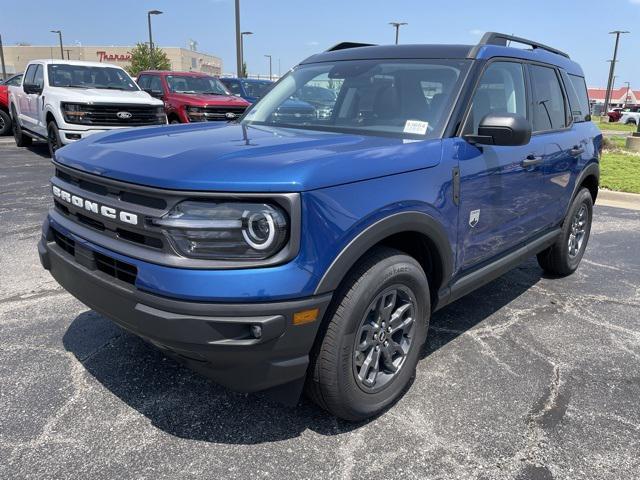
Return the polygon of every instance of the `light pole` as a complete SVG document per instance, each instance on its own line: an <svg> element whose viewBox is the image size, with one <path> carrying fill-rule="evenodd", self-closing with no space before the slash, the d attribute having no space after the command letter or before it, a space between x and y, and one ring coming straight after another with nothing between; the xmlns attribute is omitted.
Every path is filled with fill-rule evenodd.
<svg viewBox="0 0 640 480"><path fill-rule="evenodd" d="M51 30L51 33L54 33L58 34L59 38L60 50L61 55L61 59L65 60L64 59L64 54L63 47L62 34L61 30Z"/></svg>
<svg viewBox="0 0 640 480"><path fill-rule="evenodd" d="M271 82L272 78L272 56L270 55L263 55L269 59L269 79Z"/></svg>
<svg viewBox="0 0 640 480"><path fill-rule="evenodd" d="M399 39L399 32L400 26L403 26L409 24L406 22L390 22L389 24L395 27L395 43L397 46Z"/></svg>
<svg viewBox="0 0 640 480"><path fill-rule="evenodd" d="M236 40L237 74L237 78L242 78L242 53L240 25L240 0L235 0L235 14Z"/></svg>
<svg viewBox="0 0 640 480"><path fill-rule="evenodd" d="M613 58L611 62L609 73L608 82L605 99L604 110L603 114L606 115L607 114L610 101L612 87L613 77L614 77L615 65L617 61L617 55L619 43L620 35L622 34L631 33L628 31L622 31L618 30L614 31L608 33L616 35Z"/></svg>
<svg viewBox="0 0 640 480"><path fill-rule="evenodd" d="M151 19L151 15L159 15L164 12L157 10L149 10L148 13L148 21L149 43L149 61L151 71L155 68L155 64L153 56L153 50L154 46L153 45L152 34Z"/></svg>
<svg viewBox="0 0 640 480"><path fill-rule="evenodd" d="M244 36L247 35L253 35L253 32L247 31L243 32L241 32L240 53L240 57L241 63L240 61L242 77L244 77ZM241 78L240 76L237 78Z"/></svg>

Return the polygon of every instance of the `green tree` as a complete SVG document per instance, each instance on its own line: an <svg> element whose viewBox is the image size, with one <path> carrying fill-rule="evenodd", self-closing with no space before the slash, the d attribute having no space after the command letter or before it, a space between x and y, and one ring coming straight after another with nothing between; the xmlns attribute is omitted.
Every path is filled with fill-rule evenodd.
<svg viewBox="0 0 640 480"><path fill-rule="evenodd" d="M153 63L151 60L149 50L149 45L146 43L137 43L135 47L131 51L131 61L130 65L126 67L127 71L133 76L137 76L142 71L151 69L160 70L170 70L170 62L165 52L161 49L153 47Z"/></svg>
<svg viewBox="0 0 640 480"><path fill-rule="evenodd" d="M247 78L248 76L247 66L246 62L243 62L242 65L241 77L243 78Z"/></svg>

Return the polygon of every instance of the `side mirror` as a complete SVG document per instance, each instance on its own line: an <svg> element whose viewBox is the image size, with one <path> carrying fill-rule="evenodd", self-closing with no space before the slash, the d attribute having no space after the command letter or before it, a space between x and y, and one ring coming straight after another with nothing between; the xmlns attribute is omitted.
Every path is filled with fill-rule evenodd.
<svg viewBox="0 0 640 480"><path fill-rule="evenodd" d="M39 85L33 84L23 84L23 89L26 94L38 94L42 93L42 89Z"/></svg>
<svg viewBox="0 0 640 480"><path fill-rule="evenodd" d="M159 99L163 98L163 92L160 90L144 89L144 91L148 93L150 95L155 98L159 98Z"/></svg>
<svg viewBox="0 0 640 480"><path fill-rule="evenodd" d="M529 143L531 136L531 126L527 119L522 116L517 114L507 113L494 114L490 113L483 117L479 125L477 135L465 135L464 138L469 142L473 144L507 146L521 146Z"/></svg>

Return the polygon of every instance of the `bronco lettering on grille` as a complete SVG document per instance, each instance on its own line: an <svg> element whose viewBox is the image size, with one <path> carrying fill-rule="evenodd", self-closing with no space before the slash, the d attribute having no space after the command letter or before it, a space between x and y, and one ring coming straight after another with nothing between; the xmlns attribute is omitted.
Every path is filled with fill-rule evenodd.
<svg viewBox="0 0 640 480"><path fill-rule="evenodd" d="M88 200L74 194L72 194L54 185L52 187L53 195L63 201L79 208L81 208L89 212L100 215L113 220L118 220L124 223L134 225L138 225L138 217L136 214L120 210L106 205L102 205L96 202Z"/></svg>

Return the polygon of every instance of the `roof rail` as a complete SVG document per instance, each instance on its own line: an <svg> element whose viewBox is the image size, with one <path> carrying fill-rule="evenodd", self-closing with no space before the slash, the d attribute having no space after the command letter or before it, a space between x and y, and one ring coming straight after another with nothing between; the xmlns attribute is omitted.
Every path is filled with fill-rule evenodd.
<svg viewBox="0 0 640 480"><path fill-rule="evenodd" d="M362 43L352 42L342 42L333 46L326 50L326 52L330 52L335 51L346 49L361 47L371 46L375 46L375 44Z"/></svg>
<svg viewBox="0 0 640 480"><path fill-rule="evenodd" d="M495 32L486 32L483 36L478 44L472 48L469 54L469 58L476 58L477 55L481 47L487 45L508 46L508 42L513 42L531 46L534 49L540 49L569 58L570 58L568 54L559 50L537 42L519 37Z"/></svg>

